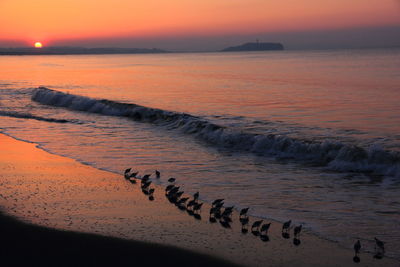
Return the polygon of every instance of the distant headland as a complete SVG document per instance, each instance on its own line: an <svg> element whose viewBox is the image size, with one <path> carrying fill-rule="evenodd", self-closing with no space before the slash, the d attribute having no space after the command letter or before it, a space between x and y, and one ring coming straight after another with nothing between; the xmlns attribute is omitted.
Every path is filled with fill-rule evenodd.
<svg viewBox="0 0 400 267"><path fill-rule="evenodd" d="M95 48L73 47L46 47L40 48L22 47L20 48L0 48L0 55L68 55L107 54L138 54L161 53L167 53L168 51L163 50L154 48L150 49L142 48Z"/></svg>
<svg viewBox="0 0 400 267"><path fill-rule="evenodd" d="M220 51L223 52L229 52L248 51L259 51L278 50L284 50L284 46L280 43L259 42L251 42L236 46L228 47Z"/></svg>

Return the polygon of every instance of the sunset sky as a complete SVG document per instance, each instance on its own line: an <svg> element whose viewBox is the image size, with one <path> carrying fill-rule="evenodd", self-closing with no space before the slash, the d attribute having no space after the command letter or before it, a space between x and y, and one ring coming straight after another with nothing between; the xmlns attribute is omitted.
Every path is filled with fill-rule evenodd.
<svg viewBox="0 0 400 267"><path fill-rule="evenodd" d="M171 45L181 46L187 40L206 40L209 44L214 39L219 43L225 35L224 43L228 44L237 40L231 36L259 37L266 38L273 35L277 38L281 35L304 33L304 34L346 31L354 29L374 29L378 34L384 29L400 28L400 0L228 0L145 0L138 1L130 0L0 0L0 46L28 46L39 40L45 45L124 46L132 47L149 45L160 47ZM391 32L386 34L390 41ZM397 42L396 36L392 41Z"/></svg>

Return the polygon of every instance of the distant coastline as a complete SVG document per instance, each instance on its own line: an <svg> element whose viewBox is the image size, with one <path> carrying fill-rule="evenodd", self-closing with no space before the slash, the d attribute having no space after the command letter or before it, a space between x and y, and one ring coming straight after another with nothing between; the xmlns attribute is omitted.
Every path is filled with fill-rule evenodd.
<svg viewBox="0 0 400 267"><path fill-rule="evenodd" d="M109 47L97 48L75 47L63 46L65 47L46 47L40 48L28 47L0 48L0 56L3 55L50 55L90 55L113 54L149 54L172 53L180 53L176 51L169 51L161 49L155 48L127 48ZM241 45L228 47L221 50L213 51L218 52L263 51L269 51L284 50L284 46L280 43L258 42L249 42Z"/></svg>
<svg viewBox="0 0 400 267"><path fill-rule="evenodd" d="M0 48L0 55L80 55L103 54L139 54L162 53L167 53L170 52L165 50L154 48L150 49L144 48L94 48L72 47L50 47L40 48L22 47L20 48Z"/></svg>

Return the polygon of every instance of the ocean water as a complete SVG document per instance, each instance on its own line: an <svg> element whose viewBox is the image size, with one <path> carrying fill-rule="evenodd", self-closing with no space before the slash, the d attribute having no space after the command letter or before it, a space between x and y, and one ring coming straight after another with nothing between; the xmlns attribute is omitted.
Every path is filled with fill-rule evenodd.
<svg viewBox="0 0 400 267"><path fill-rule="evenodd" d="M0 131L14 137L36 143L47 151L73 158L95 167L119 173L129 166L143 173L161 170L163 183L170 177L176 177L187 193L199 191L202 199L208 201L218 198L225 198L227 203L240 208L249 207L252 215L280 221L291 219L317 235L350 248L358 237L365 243L371 242L375 236L387 242L387 255L400 258L400 82L400 49L374 50L301 51L135 55L27 56L0 56Z"/></svg>

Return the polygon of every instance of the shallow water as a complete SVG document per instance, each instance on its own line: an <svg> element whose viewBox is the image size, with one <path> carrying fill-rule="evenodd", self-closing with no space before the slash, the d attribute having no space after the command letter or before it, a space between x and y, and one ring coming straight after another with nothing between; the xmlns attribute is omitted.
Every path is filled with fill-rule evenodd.
<svg viewBox="0 0 400 267"><path fill-rule="evenodd" d="M251 214L283 221L289 218L320 235L350 247L356 238L372 240L375 235L391 244L388 254L400 258L400 232L392 226L400 224L400 165L399 161L400 141L400 87L400 50L387 50L311 51L305 52L221 53L147 55L57 56L0 57L0 127L2 131L18 138L38 143L43 149L73 158L99 168L120 172L128 166L144 172L162 171L162 179L173 176L183 183L186 192L200 191L202 199L209 200L221 197L238 207L250 206ZM97 100L105 99L117 102L105 107ZM63 100L75 95L87 98L76 97L72 103ZM129 103L157 109L123 105L119 103ZM55 91L34 89L42 85Z"/></svg>

